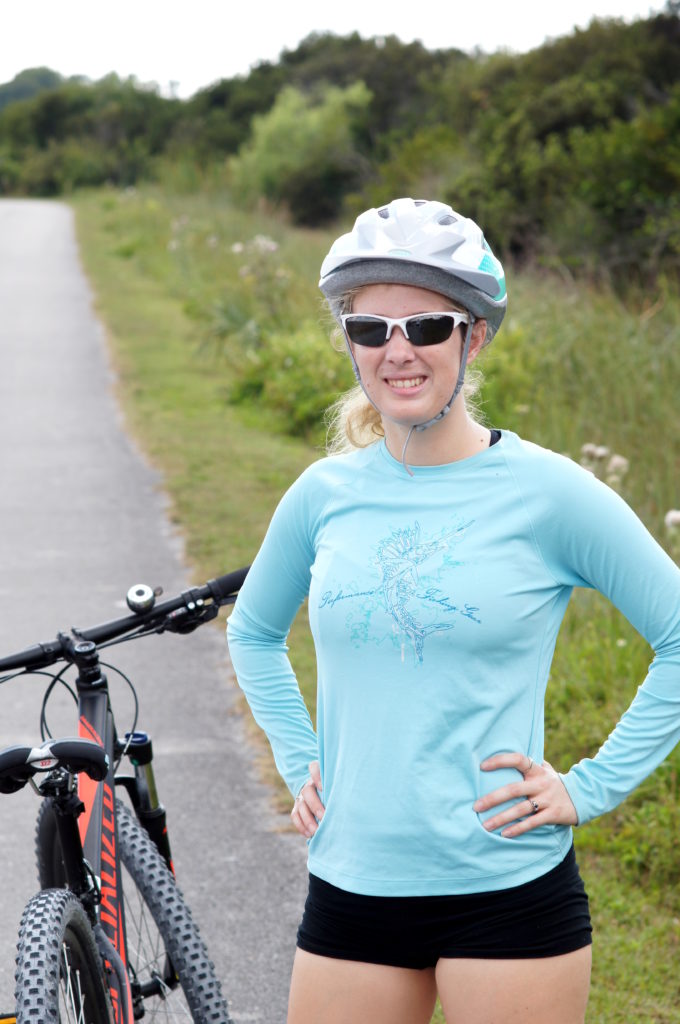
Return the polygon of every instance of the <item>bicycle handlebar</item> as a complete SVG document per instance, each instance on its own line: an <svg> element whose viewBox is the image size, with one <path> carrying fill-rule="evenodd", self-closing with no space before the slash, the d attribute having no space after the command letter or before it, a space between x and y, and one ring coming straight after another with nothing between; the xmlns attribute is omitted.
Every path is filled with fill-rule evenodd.
<svg viewBox="0 0 680 1024"><path fill-rule="evenodd" d="M246 567L210 580L204 585L188 589L180 595L156 604L147 612L133 614L85 629L73 629L72 634L80 641L90 641L97 645L121 637L130 632L144 627L149 633L161 629L169 616L182 610L196 612L208 605L220 606L233 603L250 567ZM59 633L56 639L34 645L0 660L0 671L42 668L67 657L71 637ZM203 622L197 613L195 624Z"/></svg>

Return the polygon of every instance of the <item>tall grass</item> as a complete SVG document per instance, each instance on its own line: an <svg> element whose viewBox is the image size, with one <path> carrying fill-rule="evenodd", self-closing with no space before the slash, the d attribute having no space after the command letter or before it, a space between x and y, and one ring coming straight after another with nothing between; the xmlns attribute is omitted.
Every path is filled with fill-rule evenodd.
<svg viewBox="0 0 680 1024"><path fill-rule="evenodd" d="M300 470L319 455L322 433L315 424L328 397L350 380L348 367L326 342L327 322L316 292L317 269L332 237L327 233L295 230L265 214L245 216L217 195L170 196L150 189L137 192L94 192L74 200L85 266L96 291L99 310L107 325L128 423L163 472L175 515L186 535L188 555L198 577L212 575L252 559L278 497ZM671 548L679 542L664 527L665 512L680 505L680 447L676 435L680 350L680 302L669 286L659 285L653 294L628 294L624 304L610 289L576 284L568 279L512 274L509 281L510 311L498 339L483 358L485 415L491 424L510 429L579 460L585 444L601 450L589 456L596 471L610 476L610 455L620 455L630 464L612 480L657 537ZM680 938L677 775L677 752L619 810L577 831L577 848L592 900L597 944L589 1023L680 1022L680 983L674 960ZM552 670L547 703L546 754L559 770L598 748L645 675L651 652L620 614L596 594L577 591L566 616ZM314 659L303 616L291 639L293 657L308 704L314 708Z"/></svg>

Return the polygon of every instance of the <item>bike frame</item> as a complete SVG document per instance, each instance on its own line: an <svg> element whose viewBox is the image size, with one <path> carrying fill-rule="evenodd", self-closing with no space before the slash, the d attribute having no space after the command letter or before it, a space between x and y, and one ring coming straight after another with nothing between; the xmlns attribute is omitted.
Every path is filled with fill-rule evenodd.
<svg viewBox="0 0 680 1024"><path fill-rule="evenodd" d="M156 844L169 867L172 863L164 808L159 804L153 771L151 740L143 733L133 733L122 744L118 738L110 705L107 677L102 673L95 644L81 641L73 645L73 661L78 669L77 679L79 736L103 747L109 758L109 770L104 780L95 781L82 771L78 776L77 801L73 801L63 789L57 796L59 781L48 783L44 793L53 795L57 809L57 826L68 885L84 901L95 923L95 934L108 971L108 983L116 1024L133 1024L135 1017L134 994L129 981L123 893L117 838L115 789L121 784L126 788L138 818ZM124 751L128 753L135 767L135 775L115 776L115 765ZM92 875L97 882L94 892Z"/></svg>
<svg viewBox="0 0 680 1024"><path fill-rule="evenodd" d="M100 668L96 647L91 641L75 644L76 661L79 671L76 683L78 695L78 733L81 738L93 741L104 747L111 764L106 778L98 783L82 772L78 777L78 793L84 809L77 820L84 859L99 880L100 902L97 914L102 930L118 957L107 956L109 971L109 987L116 1024L133 1024L134 1017L132 995L128 974L123 895L117 845L114 772L117 740L108 694L108 683Z"/></svg>

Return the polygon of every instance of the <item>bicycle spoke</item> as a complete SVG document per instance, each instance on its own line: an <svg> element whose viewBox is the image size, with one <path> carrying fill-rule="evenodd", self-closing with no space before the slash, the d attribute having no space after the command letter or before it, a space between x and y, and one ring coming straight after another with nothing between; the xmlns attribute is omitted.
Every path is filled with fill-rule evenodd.
<svg viewBox="0 0 680 1024"><path fill-rule="evenodd" d="M63 1007L66 1020L75 1024L82 1024L84 1017L83 1003L79 972L73 969L69 961L69 951L66 943L62 943L61 958L62 962L60 987L61 991L60 1006L60 1018L62 1014L61 1007ZM74 977L77 987L77 995L74 989Z"/></svg>
<svg viewBox="0 0 680 1024"><path fill-rule="evenodd" d="M145 1018L151 1021L176 1020L193 1021L193 1017L180 986L169 986L166 980L168 957L162 937L146 905L139 897L139 893L132 878L125 872L123 886L125 898L125 916L129 956L138 981L143 984L155 980L161 989L157 995L145 1000Z"/></svg>

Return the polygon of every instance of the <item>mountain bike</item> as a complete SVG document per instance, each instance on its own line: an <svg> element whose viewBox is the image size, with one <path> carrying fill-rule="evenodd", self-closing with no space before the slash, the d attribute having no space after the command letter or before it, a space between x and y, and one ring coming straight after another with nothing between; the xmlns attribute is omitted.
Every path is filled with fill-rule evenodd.
<svg viewBox="0 0 680 1024"><path fill-rule="evenodd" d="M132 1024L137 1020L192 1020L198 1024L233 1024L215 970L175 879L165 810L160 801L154 773L151 737L138 728L138 700L132 681L122 671L100 660L100 651L111 645L163 632L188 633L216 616L221 606L233 603L248 569L241 569L159 603L160 591L141 584L131 588L126 598L131 614L87 629L74 629L0 660L0 684L23 674L47 675L50 679L41 705L41 742L36 747L14 746L0 751L0 793L13 793L29 783L42 798L36 828L36 846L40 891L28 902L21 920L16 961L15 1012L0 1016L0 1022L51 1024ZM50 735L45 709L56 687L64 684L77 704L78 736L55 738ZM105 669L116 672L130 688L135 705L131 727L123 736L117 731Z"/></svg>

